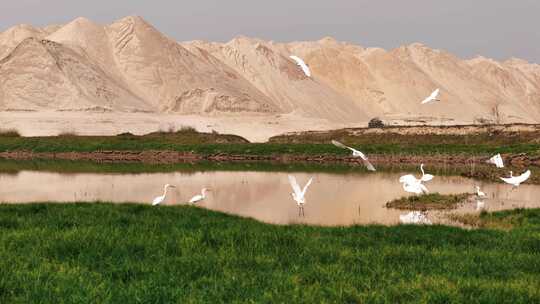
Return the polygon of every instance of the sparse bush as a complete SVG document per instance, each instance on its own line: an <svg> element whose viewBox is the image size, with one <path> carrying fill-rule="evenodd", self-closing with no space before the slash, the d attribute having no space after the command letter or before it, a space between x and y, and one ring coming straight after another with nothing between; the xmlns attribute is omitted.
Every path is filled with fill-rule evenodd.
<svg viewBox="0 0 540 304"><path fill-rule="evenodd" d="M76 132L72 131L67 131L65 132L60 132L62 133L58 134L58 137L75 137L79 135Z"/></svg>
<svg viewBox="0 0 540 304"><path fill-rule="evenodd" d="M165 126L160 126L159 130L156 132L159 133L163 134L167 133L171 133L171 134L176 132L176 129L174 124L170 123Z"/></svg>
<svg viewBox="0 0 540 304"><path fill-rule="evenodd" d="M123 133L117 134L117 136L124 137L128 137L135 136L135 135L129 132L125 132Z"/></svg>
<svg viewBox="0 0 540 304"><path fill-rule="evenodd" d="M13 129L8 129L4 130L0 129L0 137L21 137L20 133L17 130Z"/></svg>
<svg viewBox="0 0 540 304"><path fill-rule="evenodd" d="M198 133L197 131L194 127L188 126L181 126L179 130L178 129L177 133Z"/></svg>
<svg viewBox="0 0 540 304"><path fill-rule="evenodd" d="M374 118L369 121L368 126L370 128L383 128L384 126L384 124L382 120L378 118Z"/></svg>

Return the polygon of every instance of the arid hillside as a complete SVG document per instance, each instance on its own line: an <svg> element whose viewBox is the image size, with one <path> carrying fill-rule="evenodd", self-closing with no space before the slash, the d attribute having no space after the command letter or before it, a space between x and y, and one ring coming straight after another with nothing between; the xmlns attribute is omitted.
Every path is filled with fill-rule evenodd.
<svg viewBox="0 0 540 304"><path fill-rule="evenodd" d="M361 126L375 116L390 124L483 124L487 123L540 122L540 65L514 59L501 62L482 57L465 60L444 51L433 49L421 44L413 44L392 50L369 48L325 38L318 41L279 43L252 38L238 37L226 43L198 41L178 42L164 35L140 17L127 17L108 25L100 25L81 17L67 24L36 28L29 25L19 25L0 33L0 110L5 113L25 111L139 113L200 116L202 120L209 117L260 117L327 122L330 129L338 124ZM311 69L312 77L306 76L289 55L300 56ZM437 88L441 90L440 101L422 105L421 101Z"/></svg>

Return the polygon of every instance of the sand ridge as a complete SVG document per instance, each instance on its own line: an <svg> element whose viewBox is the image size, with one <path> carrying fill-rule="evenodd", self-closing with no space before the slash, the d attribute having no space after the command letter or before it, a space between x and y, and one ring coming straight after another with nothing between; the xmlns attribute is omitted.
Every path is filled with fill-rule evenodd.
<svg viewBox="0 0 540 304"><path fill-rule="evenodd" d="M516 58L501 62L482 57L464 60L447 52L416 43L391 50L368 48L327 37L320 40L282 43L240 36L226 43L198 41L178 42L164 35L140 17L130 16L107 25L100 25L84 18L78 18L68 24L36 28L29 25L19 25L0 33L0 111L4 112L0 117L8 117L11 112L81 112L83 116L89 113L115 113L119 121L127 113L148 113L150 119L165 114L179 117L198 117L202 126L223 118L227 125L236 117L245 122L262 116L270 121L277 116L296 121L289 123L281 119L271 128L266 124L262 126L266 135L279 131L304 130L321 122L324 129L345 125L350 126L365 125L372 117L379 117L389 123L467 124L527 122L536 123L540 121L540 66ZM306 77L290 57L291 53L300 56L310 67L314 77ZM441 88L441 101L426 105L419 103L436 88ZM240 132L250 134L247 129Z"/></svg>

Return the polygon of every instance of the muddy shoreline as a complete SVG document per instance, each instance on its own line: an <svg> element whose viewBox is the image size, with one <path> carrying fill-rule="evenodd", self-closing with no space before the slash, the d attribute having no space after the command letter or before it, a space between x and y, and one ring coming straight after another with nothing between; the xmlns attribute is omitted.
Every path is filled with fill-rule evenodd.
<svg viewBox="0 0 540 304"><path fill-rule="evenodd" d="M247 155L215 154L205 155L193 153L170 151L104 151L82 152L47 152L14 151L10 152L0 152L0 158L11 160L34 160L32 159L87 161L116 163L135 162L154 164L168 164L203 161L224 162L273 162L290 163L297 162L330 163L361 164L361 159L349 156L331 155L295 155L291 154L271 155ZM484 164L490 156L452 155L408 155L380 154L378 155L370 155L370 161L376 164L417 164L421 163L430 164L466 165L477 164ZM540 157L530 157L524 154L517 154L513 155L502 155L506 163L514 167L540 166Z"/></svg>

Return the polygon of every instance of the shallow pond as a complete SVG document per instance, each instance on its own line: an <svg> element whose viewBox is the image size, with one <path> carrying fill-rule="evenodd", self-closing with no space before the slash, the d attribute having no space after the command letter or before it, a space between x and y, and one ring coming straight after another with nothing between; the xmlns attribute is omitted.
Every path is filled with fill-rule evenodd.
<svg viewBox="0 0 540 304"><path fill-rule="evenodd" d="M270 223L282 224L301 223L321 225L382 224L398 224L399 215L407 212L385 208L386 202L406 195L398 181L399 176L408 173L419 173L414 171L403 172L378 172L374 173L358 172L330 173L326 172L277 172L245 170L221 171L184 171L141 173L67 173L29 169L26 167L19 171L0 172L0 202L20 203L35 202L64 202L83 201L130 202L150 204L153 198L162 194L164 184L169 183L177 186L167 198L164 205L174 205L183 204L204 187L212 188L206 200L197 205L200 207L253 218ZM515 190L504 184L477 181L459 176L438 175L426 185L431 192L438 192L444 194L473 192L476 184L489 196L485 201L485 209L490 211L523 207L540 207L540 186L525 184ZM294 175L302 186L311 176L315 180L306 195L305 217L299 217L297 207L291 196L292 191L287 177L288 173ZM476 203L470 203L460 207L456 212L476 212Z"/></svg>

